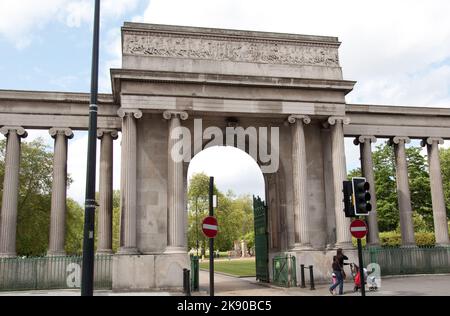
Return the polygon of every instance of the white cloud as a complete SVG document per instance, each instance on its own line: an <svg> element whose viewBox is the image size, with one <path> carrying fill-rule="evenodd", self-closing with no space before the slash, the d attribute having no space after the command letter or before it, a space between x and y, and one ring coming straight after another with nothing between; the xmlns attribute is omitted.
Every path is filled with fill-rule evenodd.
<svg viewBox="0 0 450 316"><path fill-rule="evenodd" d="M94 1L90 0L41 0L37 1L33 0L2 0L0 3L0 38L3 37L20 49L30 45L36 32L43 29L49 22L54 21L60 22L69 27L79 27L84 24L93 22L93 9ZM102 20L113 18L117 18L136 9L137 6L141 0L101 0L101 14Z"/></svg>
<svg viewBox="0 0 450 316"><path fill-rule="evenodd" d="M445 0L425 1L399 0L394 1L384 0L371 1L349 0L345 1L325 0L312 1L284 0L275 1L267 0L212 0L152 0L143 15L134 20L155 23L228 28L321 35L338 36L342 42L340 56L345 78L358 81L355 91L348 96L350 102L413 105L429 105L450 106L449 91L450 74L449 70L450 56L450 20L447 15L450 10L450 1ZM446 59L448 65L442 64ZM432 66L441 63L440 67Z"/></svg>
<svg viewBox="0 0 450 316"><path fill-rule="evenodd" d="M190 162L188 172L188 180L195 173L203 172L209 176L215 176L215 185L224 193L231 189L236 195L247 194L253 194L261 197L265 197L265 188L263 175L257 163L247 154L243 151L233 147L221 146L206 149L197 154Z"/></svg>

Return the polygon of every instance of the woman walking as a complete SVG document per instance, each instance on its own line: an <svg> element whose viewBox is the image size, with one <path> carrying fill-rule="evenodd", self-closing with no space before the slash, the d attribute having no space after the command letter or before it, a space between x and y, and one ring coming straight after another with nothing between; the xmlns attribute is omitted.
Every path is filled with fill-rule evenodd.
<svg viewBox="0 0 450 316"><path fill-rule="evenodd" d="M344 280L346 276L344 270L344 265L348 265L348 263L344 263L344 260L348 260L348 257L344 255L342 249L340 248L338 249L337 250L337 254L333 258L333 262L332 266L333 272L336 276L337 280L337 282L330 287L329 290L332 295L335 288L339 286L339 295L343 295L343 290Z"/></svg>

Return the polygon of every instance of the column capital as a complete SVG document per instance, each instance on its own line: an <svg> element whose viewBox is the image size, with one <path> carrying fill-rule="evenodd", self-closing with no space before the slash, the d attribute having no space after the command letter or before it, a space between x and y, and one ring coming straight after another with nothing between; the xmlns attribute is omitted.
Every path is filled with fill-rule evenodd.
<svg viewBox="0 0 450 316"><path fill-rule="evenodd" d="M172 111L168 110L170 111L164 111L163 114L163 118L167 120L178 117L182 120L187 120L189 115L188 114L186 111Z"/></svg>
<svg viewBox="0 0 450 316"><path fill-rule="evenodd" d="M117 113L120 118L124 118L127 115L133 115L135 119L140 119L143 115L142 111L138 109L128 109L120 108L117 112Z"/></svg>
<svg viewBox="0 0 450 316"><path fill-rule="evenodd" d="M443 138L435 137L427 137L429 138L424 138L420 143L422 147L424 147L428 145L432 145L435 141L439 146L440 143L440 145L444 144L444 140Z"/></svg>
<svg viewBox="0 0 450 316"><path fill-rule="evenodd" d="M0 133L1 133L5 136L7 136L11 131L15 131L19 137L24 138L28 136L28 134L26 130L23 127L19 126L4 126L0 128Z"/></svg>
<svg viewBox="0 0 450 316"><path fill-rule="evenodd" d="M302 122L305 124L310 124L311 122L311 118L309 116L305 115L290 115L288 118L288 122L292 124L293 124L298 120L304 121Z"/></svg>
<svg viewBox="0 0 450 316"><path fill-rule="evenodd" d="M341 122L345 125L351 124L350 123L350 119L349 117L341 116L332 116L328 118L327 123L330 125L334 125L340 121Z"/></svg>
<svg viewBox="0 0 450 316"><path fill-rule="evenodd" d="M396 137L391 137L388 141L388 145L393 146L391 145L398 144L401 142L407 144L411 142L411 139L409 137L405 136L394 136Z"/></svg>
<svg viewBox="0 0 450 316"><path fill-rule="evenodd" d="M353 142L356 145L362 144L366 142L373 143L377 142L377 138L375 136L367 135L361 135L357 137L356 137Z"/></svg>
<svg viewBox="0 0 450 316"><path fill-rule="evenodd" d="M114 140L118 138L118 131L114 129L98 129L97 132L97 138L100 139L105 135L103 134L111 134L111 136L113 139Z"/></svg>
<svg viewBox="0 0 450 316"><path fill-rule="evenodd" d="M66 137L70 139L73 138L74 135L72 129L68 128L60 127L52 127L54 128L50 128L49 133L54 139L57 136L55 135L62 134L66 136Z"/></svg>

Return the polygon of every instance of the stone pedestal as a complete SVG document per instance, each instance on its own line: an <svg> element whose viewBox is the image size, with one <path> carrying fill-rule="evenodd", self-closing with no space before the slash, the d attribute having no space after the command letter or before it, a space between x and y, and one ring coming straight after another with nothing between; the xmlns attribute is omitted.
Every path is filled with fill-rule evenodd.
<svg viewBox="0 0 450 316"><path fill-rule="evenodd" d="M112 281L113 291L141 291L158 290L181 291L183 287L183 269L186 268L190 269L190 263L188 253L183 254L166 254L144 255L115 255L113 258L113 266Z"/></svg>

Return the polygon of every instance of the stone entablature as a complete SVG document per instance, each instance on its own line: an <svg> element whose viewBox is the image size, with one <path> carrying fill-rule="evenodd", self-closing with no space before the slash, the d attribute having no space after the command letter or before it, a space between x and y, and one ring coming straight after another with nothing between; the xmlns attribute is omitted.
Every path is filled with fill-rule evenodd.
<svg viewBox="0 0 450 316"><path fill-rule="evenodd" d="M307 36L303 35L231 30L178 26L132 23L125 23L122 29L122 68L158 71L238 75L251 76L258 76L342 80L342 72L339 62L339 55L338 50L340 43L336 37Z"/></svg>
<svg viewBox="0 0 450 316"><path fill-rule="evenodd" d="M212 33L210 29L196 28L178 27L125 23L123 38L123 55L132 55L184 58L195 59L206 59L218 61L226 61L273 64L308 65L339 67L338 48L340 44L335 37L315 37L298 35L243 31L223 30L215 29Z"/></svg>

